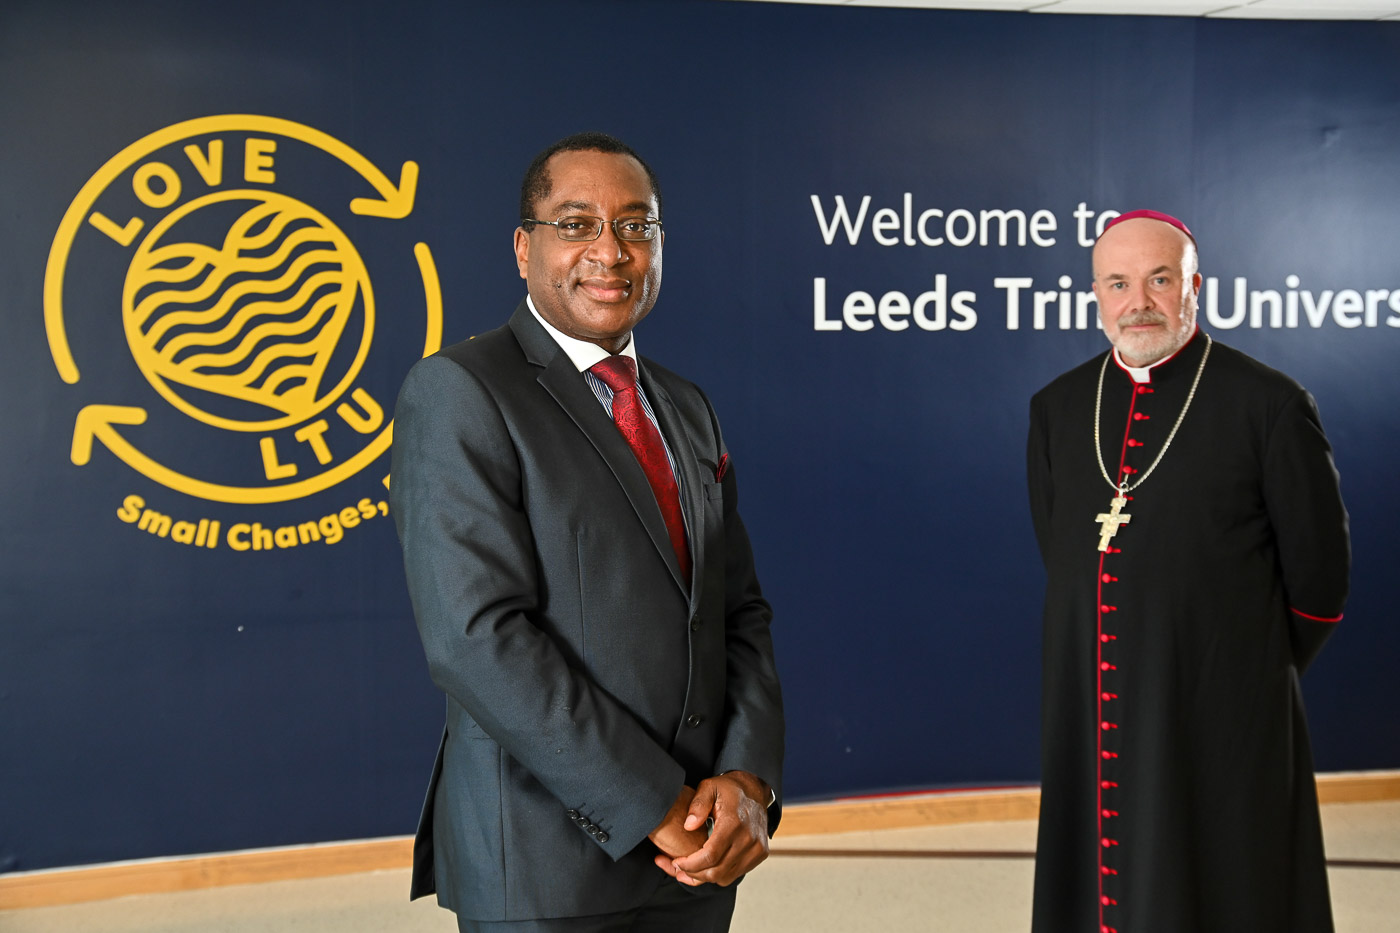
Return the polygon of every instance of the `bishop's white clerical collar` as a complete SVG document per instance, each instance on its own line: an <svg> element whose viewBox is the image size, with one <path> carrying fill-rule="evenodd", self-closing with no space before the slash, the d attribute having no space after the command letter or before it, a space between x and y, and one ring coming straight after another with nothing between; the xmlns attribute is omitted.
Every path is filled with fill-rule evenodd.
<svg viewBox="0 0 1400 933"><path fill-rule="evenodd" d="M1135 383L1151 383L1151 369L1164 363L1171 357L1166 357L1146 367L1132 367L1125 362L1115 346L1113 353L1116 364L1130 375Z"/></svg>
<svg viewBox="0 0 1400 933"><path fill-rule="evenodd" d="M1125 363L1116 346L1112 351L1115 363L1122 369L1129 374L1135 383L1151 383L1151 370L1168 362L1173 359L1192 343L1200 330L1198 325L1184 344L1172 353L1144 367L1132 367Z"/></svg>
<svg viewBox="0 0 1400 933"><path fill-rule="evenodd" d="M598 345L569 336L550 324L537 310L532 299L527 293L527 306L535 318L568 356L579 372L585 372L611 354ZM635 336L629 335L630 339L620 353L636 361Z"/></svg>

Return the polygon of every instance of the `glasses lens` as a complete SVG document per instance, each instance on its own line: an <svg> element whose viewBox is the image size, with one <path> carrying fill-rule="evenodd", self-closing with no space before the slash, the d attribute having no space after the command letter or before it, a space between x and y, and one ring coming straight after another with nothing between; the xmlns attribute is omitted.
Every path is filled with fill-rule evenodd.
<svg viewBox="0 0 1400 933"><path fill-rule="evenodd" d="M557 231L560 238L567 240L589 240L597 238L601 232L602 220L592 217L575 215L560 218L557 223Z"/></svg>
<svg viewBox="0 0 1400 933"><path fill-rule="evenodd" d="M649 240L653 238L658 227L658 222L648 220L644 218L623 218L616 221L615 226L619 237L624 240L639 241Z"/></svg>

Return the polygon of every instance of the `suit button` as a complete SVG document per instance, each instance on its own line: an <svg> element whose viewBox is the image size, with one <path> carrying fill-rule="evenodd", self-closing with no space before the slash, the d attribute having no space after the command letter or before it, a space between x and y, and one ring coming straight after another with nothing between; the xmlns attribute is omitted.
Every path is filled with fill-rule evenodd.
<svg viewBox="0 0 1400 933"><path fill-rule="evenodd" d="M701 626L701 621L698 615L691 618L689 625L691 631L694 632L699 630Z"/></svg>
<svg viewBox="0 0 1400 933"><path fill-rule="evenodd" d="M704 720L702 716L698 714L691 714L686 720L687 726L694 728L698 727L702 724Z"/></svg>
<svg viewBox="0 0 1400 933"><path fill-rule="evenodd" d="M579 811L574 809L566 810L566 814L571 820L575 820L580 816Z"/></svg>
<svg viewBox="0 0 1400 933"><path fill-rule="evenodd" d="M597 841L601 844L606 844L609 840L609 835L605 832L600 831L596 837Z"/></svg>

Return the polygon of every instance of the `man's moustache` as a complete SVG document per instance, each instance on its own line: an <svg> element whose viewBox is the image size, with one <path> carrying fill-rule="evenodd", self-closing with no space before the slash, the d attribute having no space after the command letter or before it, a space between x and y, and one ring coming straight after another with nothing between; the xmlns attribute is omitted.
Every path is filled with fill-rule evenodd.
<svg viewBox="0 0 1400 933"><path fill-rule="evenodd" d="M1166 316L1158 312L1146 311L1131 315L1126 315L1118 320L1119 328L1152 324L1167 324Z"/></svg>

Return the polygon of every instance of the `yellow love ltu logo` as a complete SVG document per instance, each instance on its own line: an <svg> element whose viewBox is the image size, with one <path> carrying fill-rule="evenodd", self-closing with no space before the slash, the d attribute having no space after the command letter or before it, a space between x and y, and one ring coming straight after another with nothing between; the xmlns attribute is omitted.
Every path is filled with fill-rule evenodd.
<svg viewBox="0 0 1400 933"><path fill-rule="evenodd" d="M260 115L232 114L193 119L152 132L111 157L84 185L59 223L45 277L44 318L55 366L65 382L78 388L71 460L84 467L100 445L138 473L180 494L231 504L283 503L329 489L380 460L392 444L391 395L413 361L441 346L442 304L436 268L429 246L406 235L417 195L418 165L404 161L396 182L357 150L320 130L288 120ZM376 276L390 281L387 306L394 310L393 340L376 342ZM111 354L117 341L125 342L136 370Z"/></svg>
<svg viewBox="0 0 1400 933"><path fill-rule="evenodd" d="M233 430L267 431L308 419L341 395L357 375L370 346L373 328L373 296L363 262L345 234L319 212L283 194L238 189L201 197L168 214L137 247L123 289L123 318L131 352L144 376L177 408L209 424ZM350 329L359 331L355 354L335 384L324 386L329 365ZM192 238L200 227L224 233L219 243L205 243ZM200 224L205 215L222 211L232 220Z"/></svg>

